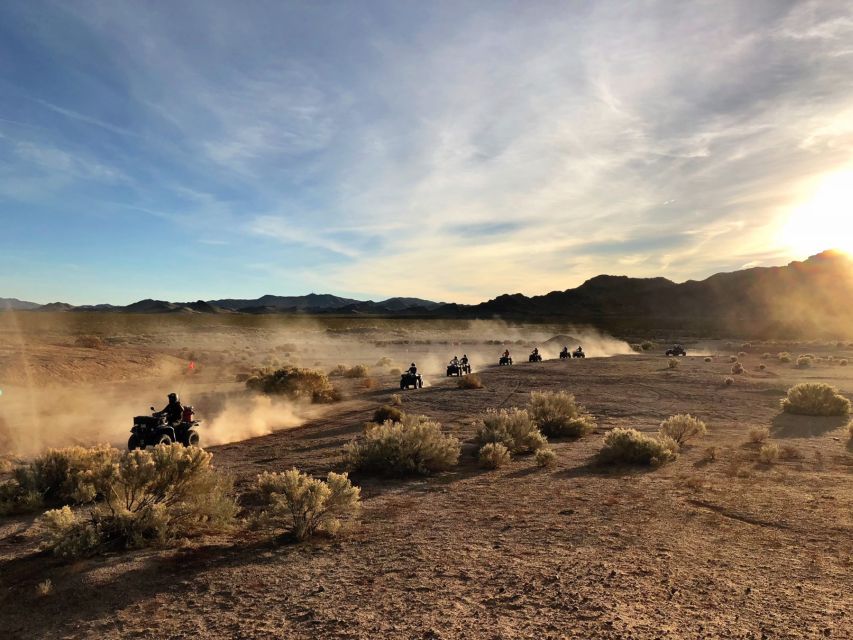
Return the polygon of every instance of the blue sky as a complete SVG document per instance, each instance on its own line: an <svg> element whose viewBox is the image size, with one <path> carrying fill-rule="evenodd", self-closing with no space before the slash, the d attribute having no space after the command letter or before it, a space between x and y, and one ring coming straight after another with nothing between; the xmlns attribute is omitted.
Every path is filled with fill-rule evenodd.
<svg viewBox="0 0 853 640"><path fill-rule="evenodd" d="M715 272L803 257L853 226L834 228L804 244L784 231L820 192L848 218L853 208L843 188L826 196L822 183L838 184L853 164L853 16L848 2L553 2L84 2L9 1L0 4L0 296L78 303L126 303L145 297L180 300L323 292L378 299L399 294L472 303L506 292L540 293L571 287L598 273L699 279Z"/></svg>

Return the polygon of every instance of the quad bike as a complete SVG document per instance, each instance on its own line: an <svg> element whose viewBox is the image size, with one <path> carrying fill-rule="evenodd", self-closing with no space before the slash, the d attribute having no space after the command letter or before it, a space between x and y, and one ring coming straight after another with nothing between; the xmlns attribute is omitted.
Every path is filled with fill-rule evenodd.
<svg viewBox="0 0 853 640"><path fill-rule="evenodd" d="M687 354L686 350L680 345L676 345L666 351L666 356L686 356Z"/></svg>
<svg viewBox="0 0 853 640"><path fill-rule="evenodd" d="M417 389L423 387L423 382L421 374L406 372L401 375L400 385L400 389L407 389L410 387Z"/></svg>
<svg viewBox="0 0 853 640"><path fill-rule="evenodd" d="M564 349L560 351L559 357L561 360L566 359L568 359L570 356L568 349Z"/></svg>
<svg viewBox="0 0 853 640"><path fill-rule="evenodd" d="M502 366L508 366L513 364L512 358L508 356L501 356L499 360L499 365Z"/></svg>
<svg viewBox="0 0 853 640"><path fill-rule="evenodd" d="M465 363L453 364L452 363L447 366L446 376L459 376L471 373L471 368L470 364Z"/></svg>
<svg viewBox="0 0 853 640"><path fill-rule="evenodd" d="M199 446L200 438L197 428L201 422L194 419L194 411L192 406L185 406L180 423L172 425L168 423L165 414L156 411L151 406L152 416L136 416L133 420L133 425L128 443L128 450L140 449L161 444L171 444L177 442L187 446Z"/></svg>
<svg viewBox="0 0 853 640"><path fill-rule="evenodd" d="M531 353L529 357L529 362L542 362L542 355L538 353Z"/></svg>
<svg viewBox="0 0 853 640"><path fill-rule="evenodd" d="M579 347L579 348L572 352L572 357L575 358L585 358L585 354L583 350Z"/></svg>

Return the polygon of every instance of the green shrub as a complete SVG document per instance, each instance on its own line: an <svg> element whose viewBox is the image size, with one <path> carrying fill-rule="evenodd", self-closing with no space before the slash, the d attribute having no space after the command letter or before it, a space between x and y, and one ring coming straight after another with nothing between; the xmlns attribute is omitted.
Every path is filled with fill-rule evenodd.
<svg viewBox="0 0 853 640"><path fill-rule="evenodd" d="M353 441L347 445L346 456L351 469L365 472L392 475L429 474L449 469L457 463L460 452L460 445L456 438L442 433L440 424L424 416L415 416L405 415L400 422L387 422L368 429L362 438Z"/></svg>
<svg viewBox="0 0 853 640"><path fill-rule="evenodd" d="M317 403L338 401L341 395L331 384L327 376L319 371L293 367L286 367L269 373L262 373L247 380L246 385L248 389L270 395L283 395L293 399L304 399Z"/></svg>
<svg viewBox="0 0 853 640"><path fill-rule="evenodd" d="M376 410L373 415L372 422L374 423L381 424L387 421L398 422L402 421L404 414L401 410L396 407L388 405L384 405Z"/></svg>
<svg viewBox="0 0 853 640"><path fill-rule="evenodd" d="M679 447L693 437L703 437L707 432L707 428L704 422L688 414L678 414L668 418L661 423L659 430L660 435L672 438L676 442Z"/></svg>
<svg viewBox="0 0 853 640"><path fill-rule="evenodd" d="M604 445L597 455L598 463L608 465L629 464L657 466L665 463L675 458L678 451L678 445L670 438L663 436L656 438L644 434L634 429L615 428L604 437Z"/></svg>
<svg viewBox="0 0 853 640"><path fill-rule="evenodd" d="M543 447L536 451L535 456L536 465L543 468L553 468L556 464L557 459L555 451L549 447Z"/></svg>
<svg viewBox="0 0 853 640"><path fill-rule="evenodd" d="M849 400L838 393L837 389L827 384L821 383L802 383L796 385L788 390L786 398L782 399L781 404L783 411L793 414L817 416L841 416L849 414L851 405Z"/></svg>
<svg viewBox="0 0 853 640"><path fill-rule="evenodd" d="M333 536L340 529L341 519L356 515L360 508L360 489L353 486L346 473L341 474L329 472L325 481L313 478L295 468L282 473L266 472L258 476L257 487L266 508L261 518L263 522L282 527L289 527L296 540L304 540L321 531Z"/></svg>
<svg viewBox="0 0 853 640"><path fill-rule="evenodd" d="M500 443L490 442L481 447L478 454L478 458L480 466L487 469L496 469L503 466L509 462L511 457L510 453L506 446Z"/></svg>
<svg viewBox="0 0 853 640"><path fill-rule="evenodd" d="M216 472L211 465L212 454L199 448L174 445L125 452L116 463L102 469L94 482L104 500L94 506L87 517L80 517L67 506L46 512L41 520L44 536L43 547L60 556L76 557L109 550L144 547L154 544L164 544L204 530L220 530L231 523L236 512L229 479Z"/></svg>
<svg viewBox="0 0 853 640"><path fill-rule="evenodd" d="M478 374L473 373L468 375L459 377L457 381L457 387L461 389L483 389L483 384Z"/></svg>
<svg viewBox="0 0 853 640"><path fill-rule="evenodd" d="M52 449L26 464L16 467L13 472L13 479L0 485L0 515L35 511L42 508L84 504L94 501L99 495L99 487L95 484L105 469L110 467L119 457L119 451L106 445L91 448L75 447Z"/></svg>
<svg viewBox="0 0 853 640"><path fill-rule="evenodd" d="M498 411L489 410L481 417L476 436L477 442L482 445L492 442L503 444L512 454L536 451L545 445L547 441L544 435L540 431L528 411L516 408L508 410L502 409Z"/></svg>
<svg viewBox="0 0 853 640"><path fill-rule="evenodd" d="M577 403L573 394L562 392L532 392L528 406L528 412L541 433L547 437L565 437L576 438L590 433L596 426L595 419L582 406Z"/></svg>

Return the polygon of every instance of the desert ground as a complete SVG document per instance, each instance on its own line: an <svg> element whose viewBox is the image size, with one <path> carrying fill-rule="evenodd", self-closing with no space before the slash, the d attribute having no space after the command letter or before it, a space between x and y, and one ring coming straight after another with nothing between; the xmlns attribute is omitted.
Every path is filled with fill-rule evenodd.
<svg viewBox="0 0 853 640"><path fill-rule="evenodd" d="M187 540L178 548L131 551L69 562L40 551L35 515L0 518L0 638L504 638L853 638L853 451L847 437L847 419L794 416L780 413L779 401L797 381L826 381L853 398L853 366L840 366L841 358L853 358L851 339L770 343L729 336L611 336L565 324L514 326L498 322L177 315L55 314L0 313L0 453L4 460L25 459L48 447L105 442L124 448L133 416L165 403L166 392L177 390L202 418L202 444L212 452L217 468L234 476L237 493L246 494L259 473L296 467L317 476L343 468L343 448L392 394L401 394L403 411L433 417L464 443L457 468L428 478L392 479L352 475L364 497L361 515L341 536L293 544L247 529ZM568 390L597 418L597 429L580 440L552 440L557 467L542 470L526 455L493 472L478 468L472 442L477 416L489 408L524 406L534 390ZM686 446L675 461L657 468L599 468L592 462L606 432L617 426L655 432L663 418L688 412L708 423L709 435ZM301 406L251 396L238 379L257 368L285 364L321 369L366 364L371 370L366 378L332 378L345 396L338 404ZM442 371L449 357L468 353L484 388L462 389ZM761 464L747 434L763 426L787 454L771 464ZM423 389L400 392L395 368L403 368L416 360L428 381ZM672 369L662 351L674 341L684 342L689 354ZM555 359L562 344L585 346L587 359L563 361ZM807 369L777 360L776 352L818 356ZM511 349L516 365L496 367L502 349ZM744 374L732 375L730 357L741 352ZM539 346L547 361L526 363L531 347ZM630 345L653 337L653 348L637 354ZM51 580L52 592L41 595L36 585Z"/></svg>

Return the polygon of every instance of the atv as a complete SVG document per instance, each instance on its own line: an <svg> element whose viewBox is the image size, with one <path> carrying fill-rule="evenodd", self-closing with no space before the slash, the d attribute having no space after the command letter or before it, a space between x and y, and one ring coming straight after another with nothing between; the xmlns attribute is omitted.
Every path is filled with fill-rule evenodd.
<svg viewBox="0 0 853 640"><path fill-rule="evenodd" d="M501 356L499 360L499 365L502 366L508 366L513 364L512 358L509 356Z"/></svg>
<svg viewBox="0 0 853 640"><path fill-rule="evenodd" d="M400 389L407 389L410 387L417 389L423 387L423 381L421 375L417 373L411 373L407 371L401 375L400 385Z"/></svg>
<svg viewBox="0 0 853 640"><path fill-rule="evenodd" d="M543 359L541 354L537 353L531 353L529 357L529 362L542 362Z"/></svg>
<svg viewBox="0 0 853 640"><path fill-rule="evenodd" d="M582 348L578 347L575 351L572 352L572 357L575 358L585 358L585 354Z"/></svg>
<svg viewBox="0 0 853 640"><path fill-rule="evenodd" d="M684 349L682 345L674 345L671 349L666 350L666 356L686 356L687 354L686 350Z"/></svg>
<svg viewBox="0 0 853 640"><path fill-rule="evenodd" d="M194 419L194 411L192 406L185 406L181 421L175 425L169 424L164 413L155 411L151 406L152 416L136 416L133 420L133 425L128 443L128 450L142 449L161 444L167 445L178 442L186 446L199 446L200 438L197 428L201 422Z"/></svg>
<svg viewBox="0 0 853 640"><path fill-rule="evenodd" d="M454 364L452 363L447 366L446 376L460 376L471 373L471 368L470 364L464 363Z"/></svg>
<svg viewBox="0 0 853 640"><path fill-rule="evenodd" d="M559 352L559 357L561 360L566 359L568 359L570 356L568 349L569 348L565 348Z"/></svg>

